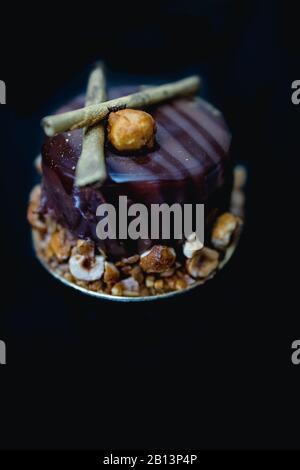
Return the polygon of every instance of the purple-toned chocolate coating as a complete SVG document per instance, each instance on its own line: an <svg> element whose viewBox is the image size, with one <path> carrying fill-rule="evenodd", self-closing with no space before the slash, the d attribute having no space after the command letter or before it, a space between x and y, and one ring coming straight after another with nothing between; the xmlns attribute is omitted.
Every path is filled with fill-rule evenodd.
<svg viewBox="0 0 300 470"><path fill-rule="evenodd" d="M118 205L118 195L128 196L129 203L136 202L148 205L152 203L205 203L206 219L215 209L226 210L231 189L232 169L229 157L230 135L222 115L203 100L191 97L177 99L148 109L157 123L156 145L154 149L144 154L121 155L110 148L106 147L106 158L108 179L102 187L91 186L80 189L74 186L75 167L81 152L82 140L82 130L67 132L47 139L42 148L43 187L41 211L50 213L55 219L79 238L91 238L115 258L142 251L151 245L151 241L112 241L100 242L96 234L96 226L100 219L96 215L96 209L100 203L107 202ZM109 99L136 91L136 88L110 88ZM80 96L58 111L62 112L84 106L84 97Z"/></svg>

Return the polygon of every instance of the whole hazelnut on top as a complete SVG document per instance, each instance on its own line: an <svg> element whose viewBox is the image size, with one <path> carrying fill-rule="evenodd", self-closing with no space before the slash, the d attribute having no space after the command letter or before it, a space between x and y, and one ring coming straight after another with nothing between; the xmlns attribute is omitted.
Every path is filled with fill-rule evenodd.
<svg viewBox="0 0 300 470"><path fill-rule="evenodd" d="M115 112L110 112L108 120L108 137L112 145L119 151L134 151L139 150L145 147L152 148L154 144L154 138L156 130L156 125L154 120L151 115L141 110L129 109L125 109Z"/></svg>

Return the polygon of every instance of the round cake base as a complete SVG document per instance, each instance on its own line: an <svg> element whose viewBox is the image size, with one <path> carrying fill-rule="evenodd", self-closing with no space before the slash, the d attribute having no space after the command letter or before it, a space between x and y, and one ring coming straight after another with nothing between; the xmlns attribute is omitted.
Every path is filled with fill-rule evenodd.
<svg viewBox="0 0 300 470"><path fill-rule="evenodd" d="M65 278L57 267L53 266L47 261L43 255L43 248L41 239L38 233L34 228L32 231L32 237L34 250L38 259L42 265L51 275L64 284L82 293L96 298L121 302L138 302L160 300L169 298L186 293L204 284L215 276L228 262L234 253L238 245L242 231L243 223L234 234L229 245L224 251L218 265L217 269L204 279L194 280L193 284L179 290L175 290L146 296L141 295L137 296L125 296L127 295L117 296L103 292L95 291L79 285ZM232 193L231 204L230 211L244 219L244 192L243 190L247 175L245 167L237 166L234 171L234 187Z"/></svg>
<svg viewBox="0 0 300 470"><path fill-rule="evenodd" d="M195 283L182 289L160 294L134 297L124 296L117 296L100 292L96 292L80 286L66 279L54 268L53 269L40 254L39 240L34 230L32 230L32 235L33 245L37 258L45 269L55 278L67 286L72 288L84 294L101 299L123 302L133 302L150 301L166 299L177 295L186 293L204 284L215 276L219 270L223 268L231 258L237 247L241 235L241 231L236 235L235 239L227 249L223 258L217 270L205 279L196 280Z"/></svg>

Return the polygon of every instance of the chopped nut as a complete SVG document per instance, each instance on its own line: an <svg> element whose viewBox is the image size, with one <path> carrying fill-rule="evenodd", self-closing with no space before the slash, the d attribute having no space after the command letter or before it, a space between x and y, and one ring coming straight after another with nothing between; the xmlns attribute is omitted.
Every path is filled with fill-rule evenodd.
<svg viewBox="0 0 300 470"><path fill-rule="evenodd" d="M159 245L154 245L150 250L141 255L140 260L140 265L144 272L151 273L161 273L169 270L175 262L176 256L175 250L171 247Z"/></svg>
<svg viewBox="0 0 300 470"><path fill-rule="evenodd" d="M109 262L105 262L104 281L104 282L108 284L112 284L117 283L120 277L120 273L118 269L113 263Z"/></svg>
<svg viewBox="0 0 300 470"><path fill-rule="evenodd" d="M195 283L195 279L194 279L187 274L185 274L183 279L185 280L187 286L191 285Z"/></svg>
<svg viewBox="0 0 300 470"><path fill-rule="evenodd" d="M140 257L138 256L140 255L134 255L132 256L127 258L123 258L122 261L125 264L134 264L138 262Z"/></svg>
<svg viewBox="0 0 300 470"><path fill-rule="evenodd" d="M71 273L76 279L86 281L94 281L99 279L102 277L104 270L104 259L102 256L88 257L79 254L77 255L72 255L69 260L69 266Z"/></svg>
<svg viewBox="0 0 300 470"><path fill-rule="evenodd" d="M35 158L34 162L34 166L36 170L39 174L42 174L42 157L43 156L39 155Z"/></svg>
<svg viewBox="0 0 300 470"><path fill-rule="evenodd" d="M63 276L66 280L70 282L74 282L74 278L70 272L68 272L70 271L66 272Z"/></svg>
<svg viewBox="0 0 300 470"><path fill-rule="evenodd" d="M184 245L183 250L184 255L188 258L192 258L194 254L203 248L203 244L198 238L195 232L192 232L188 237Z"/></svg>
<svg viewBox="0 0 300 470"><path fill-rule="evenodd" d="M189 274L194 278L206 278L215 271L218 265L219 259L219 254L217 251L204 247L202 250L195 254L193 258L186 260L186 268Z"/></svg>
<svg viewBox="0 0 300 470"><path fill-rule="evenodd" d="M140 258L141 257L137 254L127 258L122 258L122 260L121 261L117 261L116 264L117 267L124 267L126 265L134 264L138 262Z"/></svg>
<svg viewBox="0 0 300 470"><path fill-rule="evenodd" d="M110 113L108 120L108 137L113 146L120 151L133 151L138 150L144 147L152 148L154 144L154 137L156 129L155 122L151 115L144 111L132 109L124 109L119 111Z"/></svg>
<svg viewBox="0 0 300 470"><path fill-rule="evenodd" d="M129 275L131 273L132 267L131 265L128 265L121 267L121 270L124 274Z"/></svg>
<svg viewBox="0 0 300 470"><path fill-rule="evenodd" d="M50 235L54 233L60 227L57 223L49 214L45 214L44 216L46 227L47 225L47 233Z"/></svg>
<svg viewBox="0 0 300 470"><path fill-rule="evenodd" d="M237 165L234 169L234 185L233 183L234 188L239 190L243 188L245 186L247 178L247 173L246 168L242 165Z"/></svg>
<svg viewBox="0 0 300 470"><path fill-rule="evenodd" d="M212 233L212 243L215 248L219 249L223 249L227 247L230 243L233 234L237 228L239 224L239 218L232 214L228 212L221 215L217 220L213 228Z"/></svg>
<svg viewBox="0 0 300 470"><path fill-rule="evenodd" d="M177 279L177 278L174 274L174 276L166 278L165 281L167 286L169 290L174 290L175 288L176 283Z"/></svg>
<svg viewBox="0 0 300 470"><path fill-rule="evenodd" d="M183 270L178 269L176 272L177 277L182 278L180 279L184 278L184 274Z"/></svg>
<svg viewBox="0 0 300 470"><path fill-rule="evenodd" d="M50 244L50 242L45 248L43 252L44 254L44 255L48 261L53 257L54 253L54 252Z"/></svg>
<svg viewBox="0 0 300 470"><path fill-rule="evenodd" d="M60 263L58 266L57 271L59 274L63 276L66 272L69 272L69 268L68 263Z"/></svg>
<svg viewBox="0 0 300 470"><path fill-rule="evenodd" d="M69 267L67 262L60 264L60 271L64 273L69 271Z"/></svg>
<svg viewBox="0 0 300 470"><path fill-rule="evenodd" d="M148 287L149 288L154 286L155 278L156 277L152 275L148 275L147 277L146 275L145 283L146 287Z"/></svg>
<svg viewBox="0 0 300 470"><path fill-rule="evenodd" d="M41 193L41 186L42 185L38 184L34 186L30 192L29 197L29 202L34 202L38 204L40 203Z"/></svg>
<svg viewBox="0 0 300 470"><path fill-rule="evenodd" d="M88 282L83 280L80 280L76 279L75 281L77 285L84 288L88 288Z"/></svg>
<svg viewBox="0 0 300 470"><path fill-rule="evenodd" d="M95 292L102 291L102 289L103 285L101 280L95 280L97 281L90 282L88 286L89 289Z"/></svg>
<svg viewBox="0 0 300 470"><path fill-rule="evenodd" d="M124 290L123 291L124 295L129 295L138 294L140 289L139 283L132 277L130 277L121 281Z"/></svg>
<svg viewBox="0 0 300 470"><path fill-rule="evenodd" d="M175 284L175 289L177 290L181 290L187 287L187 284L185 280L183 279L178 279Z"/></svg>
<svg viewBox="0 0 300 470"><path fill-rule="evenodd" d="M40 231L45 233L47 231L45 223L42 220L38 211L38 207L35 203L31 202L28 206L27 213L27 219L31 226L36 229Z"/></svg>
<svg viewBox="0 0 300 470"><path fill-rule="evenodd" d="M72 244L65 229L60 229L52 234L49 245L57 258L60 262L65 260L70 256Z"/></svg>
<svg viewBox="0 0 300 470"><path fill-rule="evenodd" d="M42 232L46 232L47 228L45 223L41 218L40 214L39 213L39 209L41 193L41 189L40 185L36 185L32 190L29 197L29 203L27 211L27 219L31 226Z"/></svg>
<svg viewBox="0 0 300 470"><path fill-rule="evenodd" d="M32 235L34 244L37 245L37 249L41 252L44 250L48 243L47 235L45 233L38 230L33 227L32 228Z"/></svg>
<svg viewBox="0 0 300 470"><path fill-rule="evenodd" d="M57 269L59 265L57 258L54 257L50 259L48 263L49 263L49 265L52 270L54 269L58 270Z"/></svg>
<svg viewBox="0 0 300 470"><path fill-rule="evenodd" d="M94 255L95 250L95 246L93 242L92 241L79 239L78 241L77 239L76 250L76 254L77 254L89 257L93 257Z"/></svg>
<svg viewBox="0 0 300 470"><path fill-rule="evenodd" d="M168 270L162 273L161 272L161 277L165 278L173 276L175 272L175 268L172 268Z"/></svg>
<svg viewBox="0 0 300 470"><path fill-rule="evenodd" d="M243 191L236 189L234 189L231 194L230 209L231 213L239 217L243 217L244 215L245 195Z"/></svg>
<svg viewBox="0 0 300 470"><path fill-rule="evenodd" d="M159 279L155 281L154 284L154 288L157 290L162 290L164 287L164 281L163 279Z"/></svg>
<svg viewBox="0 0 300 470"><path fill-rule="evenodd" d="M120 281L113 286L112 291L111 291L113 295L118 295L118 296L122 295L127 296L138 296L140 291L140 287L138 282L132 277L130 277Z"/></svg>
<svg viewBox="0 0 300 470"><path fill-rule="evenodd" d="M143 286L145 287L141 287L141 289L139 293L140 296L144 296L145 297L151 295L150 291L147 287Z"/></svg>
<svg viewBox="0 0 300 470"><path fill-rule="evenodd" d="M144 275L140 266L138 265L137 265L133 267L130 274L139 284L142 284L144 280Z"/></svg>
<svg viewBox="0 0 300 470"><path fill-rule="evenodd" d="M113 286L111 291L112 295L117 296L122 296L123 294L123 286L121 282L119 282Z"/></svg>

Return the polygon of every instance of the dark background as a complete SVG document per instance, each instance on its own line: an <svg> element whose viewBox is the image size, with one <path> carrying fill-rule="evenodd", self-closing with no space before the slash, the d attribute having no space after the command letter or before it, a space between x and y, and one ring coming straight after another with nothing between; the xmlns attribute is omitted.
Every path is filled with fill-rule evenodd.
<svg viewBox="0 0 300 470"><path fill-rule="evenodd" d="M186 1L131 3L76 7L36 6L33 14L26 3L15 5L16 12L2 16L1 44L0 77L7 85L7 106L0 106L1 131L1 259L0 338L7 342L7 366L0 366L0 448L79 448L114 449L299 448L299 419L300 366L293 366L290 359L292 341L300 338L298 295L298 162L299 108L291 104L291 82L300 78L298 20L292 1ZM235 159L247 164L249 172L247 191L247 225L238 251L226 269L214 280L191 294L155 303L125 304L92 300L65 287L50 277L35 260L30 244L30 231L25 218L28 193L36 179L32 164L43 138L39 123L40 118L68 98L84 89L91 64L98 58L106 60L110 82L169 80L199 71L204 80L202 94L223 110L233 134L232 152Z"/></svg>

